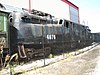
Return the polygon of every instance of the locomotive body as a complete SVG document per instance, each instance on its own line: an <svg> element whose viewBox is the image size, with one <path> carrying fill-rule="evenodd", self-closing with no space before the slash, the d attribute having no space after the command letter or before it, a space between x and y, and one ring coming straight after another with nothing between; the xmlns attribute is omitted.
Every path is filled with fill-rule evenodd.
<svg viewBox="0 0 100 75"><path fill-rule="evenodd" d="M26 52L26 56L28 54L33 56L34 55L40 55L40 56L44 54L44 52L47 57L50 53L51 53L55 54L65 52L78 48L81 48L90 45L92 41L91 40L89 35L90 33L89 28L86 26L82 25L72 22L69 21L64 19L49 19L38 17L32 14L20 13L15 12L9 16L9 26L10 26L9 30L10 36L10 44L11 52L14 53L18 51L20 54L21 49L18 48L18 46L24 46L24 51Z"/></svg>

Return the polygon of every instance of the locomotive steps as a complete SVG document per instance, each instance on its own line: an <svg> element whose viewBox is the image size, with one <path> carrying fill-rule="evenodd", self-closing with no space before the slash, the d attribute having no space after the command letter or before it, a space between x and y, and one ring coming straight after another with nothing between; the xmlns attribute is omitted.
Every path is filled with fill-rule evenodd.
<svg viewBox="0 0 100 75"><path fill-rule="evenodd" d="M100 43L93 43L93 45L91 46L86 47L82 49L80 49L76 51L68 53L64 53L64 54L58 56L54 56L54 58L46 58L45 61L45 66L44 63L44 59L33 61L29 63L23 65L19 65L15 67L14 66L12 71L12 68L10 68L4 69L0 71L0 75L9 75L11 71L12 73L12 74L16 75L20 74L33 70L40 68L41 68L48 65L53 64L62 60L67 59L70 61L72 57L83 53L88 51L92 49L98 45Z"/></svg>

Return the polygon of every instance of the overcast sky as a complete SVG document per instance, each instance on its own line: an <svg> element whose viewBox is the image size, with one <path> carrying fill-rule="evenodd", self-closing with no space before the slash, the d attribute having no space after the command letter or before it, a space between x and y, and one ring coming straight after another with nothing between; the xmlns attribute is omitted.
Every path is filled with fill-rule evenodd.
<svg viewBox="0 0 100 75"><path fill-rule="evenodd" d="M68 0L70 1L79 7L80 18L80 22L83 24L88 25L92 31L93 32L100 32L100 22L99 24L100 18L100 0ZM0 0L0 2L6 4L18 7L21 7L28 8L28 0ZM43 1L41 0L38 2ZM33 7L32 7L33 9L35 8ZM34 1L35 3L35 0Z"/></svg>

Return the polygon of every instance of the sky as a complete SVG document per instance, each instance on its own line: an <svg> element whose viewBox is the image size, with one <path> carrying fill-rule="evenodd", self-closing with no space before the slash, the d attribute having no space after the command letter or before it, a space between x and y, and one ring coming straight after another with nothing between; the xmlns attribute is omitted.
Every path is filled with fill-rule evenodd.
<svg viewBox="0 0 100 75"><path fill-rule="evenodd" d="M91 30L91 32L95 33L96 32L100 32L100 22L99 24L100 18L100 0L68 0L70 1L79 7L80 22L82 24L88 25ZM17 7L21 7L28 8L28 0L0 0L0 3L2 3L10 5ZM34 5L32 5L34 1L34 3L38 0L33 0L30 1L32 1L31 5L33 6L31 8L35 9L33 8L35 8ZM37 6L40 8L39 5L40 4L44 3L41 1L45 1L43 0L39 0L37 1L39 1L39 4ZM46 6L49 7L49 5ZM48 1L50 0L46 0ZM59 8L61 8L60 6ZM48 10L49 12L49 9Z"/></svg>
<svg viewBox="0 0 100 75"><path fill-rule="evenodd" d="M85 24L89 26L92 32L100 32L100 0L69 0L79 7L79 10L81 22L82 24L84 20L85 22Z"/></svg>

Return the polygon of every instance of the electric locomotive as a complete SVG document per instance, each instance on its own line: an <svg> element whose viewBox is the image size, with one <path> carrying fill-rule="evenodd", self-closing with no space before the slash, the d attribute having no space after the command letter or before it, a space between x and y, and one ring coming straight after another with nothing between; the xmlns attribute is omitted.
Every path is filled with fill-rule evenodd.
<svg viewBox="0 0 100 75"><path fill-rule="evenodd" d="M2 41L3 47L4 49L8 50L7 53L11 54L18 53L20 57L20 58L24 58L28 57L30 58L34 58L34 56L44 56L44 53L46 57L47 56L51 53L53 54L57 54L65 52L67 52L90 45L91 45L92 42L90 33L91 33L89 28L86 26L79 24L63 19L59 18L55 18L50 15L51 14L42 13L38 11L35 11L30 14L31 13L23 12L17 12L15 11L11 13L7 13L7 19L4 19L6 23L2 24L5 28L1 29L0 32L0 44Z"/></svg>
<svg viewBox="0 0 100 75"><path fill-rule="evenodd" d="M32 14L20 12L15 12L11 14L10 13L9 20L9 26L10 44L10 48L12 53L18 52L20 56L21 57L25 57L31 55L30 57L37 56L41 56L45 54L47 57L50 53L57 54L55 53L60 53L69 51L74 50L77 48L81 48L91 44L90 39L91 41L90 35L89 37L90 32L90 29L86 26L75 23L64 19L52 18L47 19L49 18L39 16Z"/></svg>

